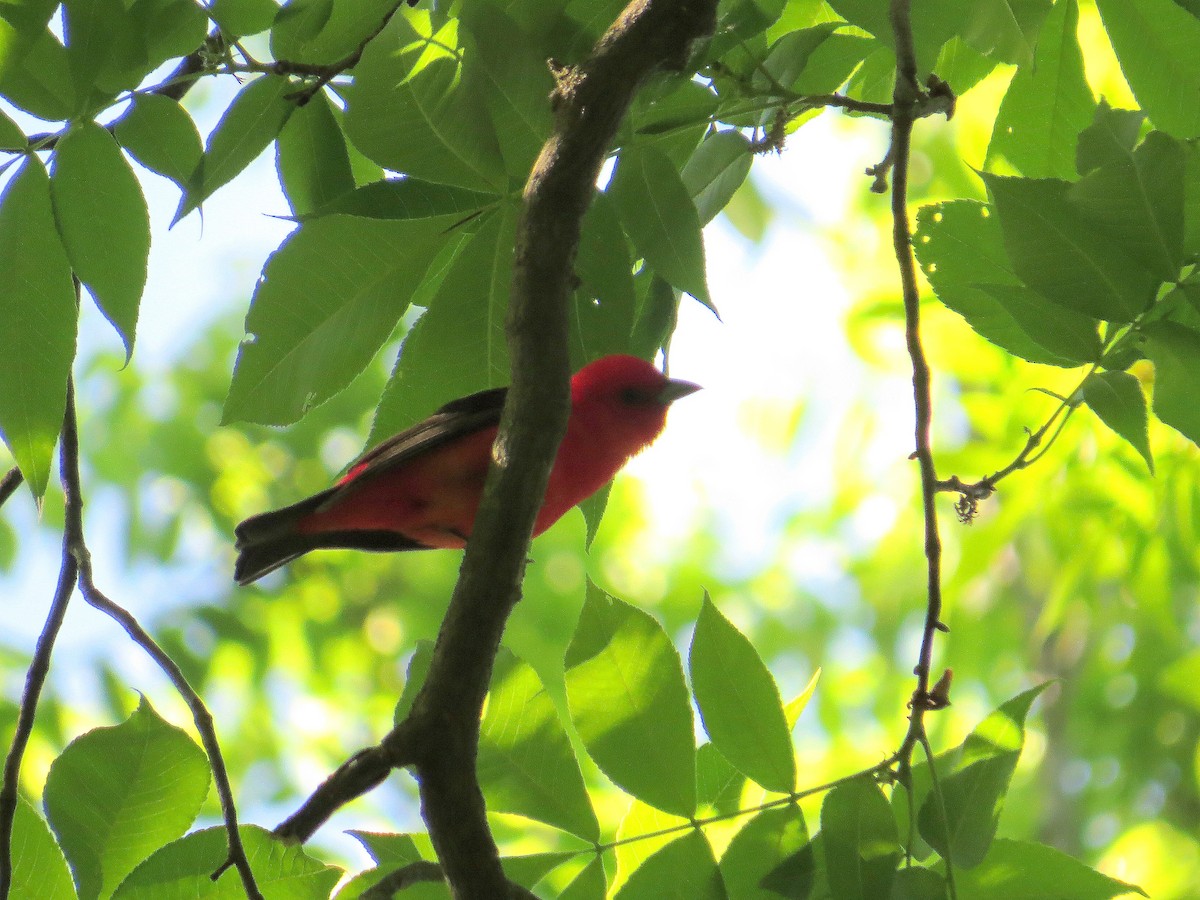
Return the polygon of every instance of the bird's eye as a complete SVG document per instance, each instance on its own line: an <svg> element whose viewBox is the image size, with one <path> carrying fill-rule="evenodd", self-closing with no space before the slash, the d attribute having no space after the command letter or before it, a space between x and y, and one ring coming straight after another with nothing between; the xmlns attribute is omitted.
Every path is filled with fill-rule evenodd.
<svg viewBox="0 0 1200 900"><path fill-rule="evenodd" d="M635 406L646 405L652 402L653 398L649 392L638 388L628 387L621 390L620 397L622 404L629 406Z"/></svg>

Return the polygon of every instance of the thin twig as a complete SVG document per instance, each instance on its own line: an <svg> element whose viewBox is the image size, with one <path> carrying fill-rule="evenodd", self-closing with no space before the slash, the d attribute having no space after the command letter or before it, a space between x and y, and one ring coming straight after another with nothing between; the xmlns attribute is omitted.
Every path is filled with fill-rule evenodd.
<svg viewBox="0 0 1200 900"><path fill-rule="evenodd" d="M67 537L64 532L58 583L44 626L39 636L27 674L13 739L6 757L0 794L0 900L7 900L12 886L12 830L18 799L19 779L23 755L32 732L39 700L49 670L54 644L61 628L76 581L78 568ZM67 382L67 415L64 422L62 440L64 446L70 441L77 441L74 416L70 414L73 409L73 386ZM68 490L65 459L60 455L60 470L63 475L64 490ZM68 518L72 515L71 504L79 499L68 494Z"/></svg>
<svg viewBox="0 0 1200 900"><path fill-rule="evenodd" d="M1025 444L1011 462L995 472L975 482L964 482L956 475L936 481L936 489L940 492L952 492L961 495L955 506L960 521L968 525L975 517L979 503L994 494L998 482L1017 471L1027 468L1042 458L1057 440L1077 406L1076 398L1086 382L1098 368L1098 364L1093 364L1078 385L1070 394L1059 398L1059 403L1044 423L1035 431L1028 431Z"/></svg>
<svg viewBox="0 0 1200 900"><path fill-rule="evenodd" d="M23 481L23 475L18 467L14 466L10 471L6 473L0 481L0 507L12 496Z"/></svg>
<svg viewBox="0 0 1200 900"><path fill-rule="evenodd" d="M121 626L132 640L144 650L165 674L188 705L208 757L221 807L228 837L230 863L239 871L248 900L262 900L240 838L232 790L211 715L178 666L140 625L134 616L99 590L94 582L90 553L85 542L82 511L83 505L79 464L78 434L74 396L73 379L68 376L68 391L65 421L60 449L60 470L66 502L64 546L73 559L78 575L78 585L85 602L109 616Z"/></svg>
<svg viewBox="0 0 1200 900"><path fill-rule="evenodd" d="M938 484L931 443L932 409L931 374L920 333L920 303L908 212L908 172L914 107L923 95L917 83L917 69L911 29L911 0L890 0L889 15L895 37L897 61L891 143L887 159L893 174L891 204L893 227L893 247L900 273L905 314L906 344L911 361L915 416L915 450L913 454L920 468L924 526L924 546L927 563L927 587L926 614L917 664L913 670L918 680L910 702L909 727L897 754L899 780L911 788L911 755L916 744L925 741L924 715L931 708L945 703L931 700L929 690L934 638L945 627L941 621L941 547L936 508Z"/></svg>

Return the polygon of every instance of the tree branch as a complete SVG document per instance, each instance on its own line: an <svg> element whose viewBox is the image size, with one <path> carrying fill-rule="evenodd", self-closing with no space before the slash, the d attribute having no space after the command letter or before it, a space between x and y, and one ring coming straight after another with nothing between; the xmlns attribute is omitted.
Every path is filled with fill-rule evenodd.
<svg viewBox="0 0 1200 900"><path fill-rule="evenodd" d="M54 644L63 623L78 573L78 567L65 529L63 539L59 579L47 617L38 639L26 677L14 736L5 760L2 786L0 790L0 900L7 900L12 886L12 830L18 799L20 769L24 753L31 735L42 690L49 670ZM77 432L74 414L73 384L68 379L67 392L67 410L61 438L62 447L77 443ZM65 492L70 483L66 477L67 465L64 454L60 450L60 469ZM67 494L67 516L69 524L78 496ZM19 482L18 478L13 480L13 490ZM7 484L12 472L4 478Z"/></svg>
<svg viewBox="0 0 1200 900"><path fill-rule="evenodd" d="M908 170L915 111L925 96L918 84L910 18L911 0L890 0L889 14L896 41L897 65L893 104L891 144L885 164L893 170L891 209L893 224L893 247L900 274L905 315L906 346L911 360L915 416L915 457L920 467L924 525L924 549L927 562L927 595L925 623L915 671L917 682L910 703L909 727L897 755L898 779L910 786L911 756L916 745L925 741L924 716L928 710L946 705L949 698L932 698L930 690L934 635L946 627L942 624L941 563L942 550L937 520L936 499L939 487L931 445L932 408L930 368L922 344L920 328L920 301L908 213ZM875 171L877 181L883 173Z"/></svg>
<svg viewBox="0 0 1200 900"><path fill-rule="evenodd" d="M513 378L493 454L493 463L457 584L441 628L428 675L408 719L377 747L363 752L336 773L277 833L305 840L320 823L307 810L334 809L385 778L389 767L412 761L420 784L423 812L445 875L456 898L498 898L508 892L475 772L481 708L506 620L519 598L531 533L569 412L568 307L581 220L594 194L596 177L638 85L654 70L683 67L693 41L715 28L716 0L634 0L596 45L591 56L578 67L553 66L557 83L551 99L556 115L555 128L528 177L518 231L508 329ZM333 793L351 786L357 793ZM393 753L396 743L406 751Z"/></svg>
<svg viewBox="0 0 1200 900"><path fill-rule="evenodd" d="M65 414L60 443L60 477L65 499L65 519L63 539L63 561L56 595L28 673L16 734L5 765L3 788L0 792L0 847L7 851L0 854L0 898L7 898L11 884L11 837L21 759L30 734L42 685L48 672L52 647L64 618L69 598L76 581L86 602L113 618L164 672L187 702L208 756L225 821L229 844L229 864L238 869L248 900L264 900L257 887L239 835L233 796L211 715L174 661L161 649L128 611L108 598L95 586L83 529L83 505L80 474L78 432L73 379L68 376ZM12 470L0 484L0 503L21 481Z"/></svg>

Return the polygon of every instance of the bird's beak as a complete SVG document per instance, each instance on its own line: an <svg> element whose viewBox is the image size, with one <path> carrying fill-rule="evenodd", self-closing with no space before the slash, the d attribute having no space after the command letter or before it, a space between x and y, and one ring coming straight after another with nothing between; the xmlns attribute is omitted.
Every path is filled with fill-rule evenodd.
<svg viewBox="0 0 1200 900"><path fill-rule="evenodd" d="M701 386L690 382L670 379L666 382L657 395L657 399L662 405L666 406L683 397L700 390Z"/></svg>

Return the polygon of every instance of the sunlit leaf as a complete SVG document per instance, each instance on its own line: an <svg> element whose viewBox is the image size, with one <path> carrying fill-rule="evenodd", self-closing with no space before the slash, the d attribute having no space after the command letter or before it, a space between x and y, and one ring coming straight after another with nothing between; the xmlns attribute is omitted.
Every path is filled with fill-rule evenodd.
<svg viewBox="0 0 1200 900"><path fill-rule="evenodd" d="M614 900L726 900L727 894L711 848L702 831L694 830L664 846L642 864L616 894Z"/></svg>
<svg viewBox="0 0 1200 900"><path fill-rule="evenodd" d="M39 898L43 900L74 900L77 896L65 858L46 823L28 801L21 797L17 801L11 841L11 897L16 898Z"/></svg>
<svg viewBox="0 0 1200 900"><path fill-rule="evenodd" d="M532 667L503 652L497 661L480 736L478 770L489 810L519 814L554 826L591 842L599 839L599 828L570 741L559 719L557 709Z"/></svg>
<svg viewBox="0 0 1200 900"><path fill-rule="evenodd" d="M1172 0L1097 0L1097 6L1125 77L1140 105L1158 128L1182 139L1200 136L1200 107L1192 100L1200 90L1200 56L1191 51L1200 41L1200 21Z"/></svg>
<svg viewBox="0 0 1200 900"><path fill-rule="evenodd" d="M1194 443L1200 443L1200 405L1195 402L1200 386L1200 333L1181 325L1170 322L1161 322L1146 326L1142 329L1146 337L1145 352L1155 364L1155 383L1152 406L1155 413L1162 421L1176 429Z"/></svg>
<svg viewBox="0 0 1200 900"><path fill-rule="evenodd" d="M992 844L1005 795L1023 746L1025 718L1033 701L1046 688L1044 684L1019 695L1003 704L977 726L958 749L947 757L953 771L938 770L938 782L931 790L920 809L917 818L921 836L945 858L950 858L956 866L971 867L979 864Z"/></svg>
<svg viewBox="0 0 1200 900"><path fill-rule="evenodd" d="M1142 890L1096 871L1056 849L1035 843L1001 839L995 842L990 852L980 865L966 871L956 870L956 881L959 894L977 900L1012 900L1015 896L1027 900L1103 900L1135 893L1146 896Z"/></svg>
<svg viewBox="0 0 1200 900"><path fill-rule="evenodd" d="M112 135L97 124L89 122L74 126L55 148L51 191L58 230L76 276L84 283L125 344L127 360L132 353L141 298L146 281L150 242L149 214L139 183Z"/></svg>
<svg viewBox="0 0 1200 900"><path fill-rule="evenodd" d="M46 782L45 802L48 818L60 841L78 882L81 898L107 897L152 851L183 834L194 819L209 788L210 775L205 755L186 733L162 720L144 699L131 717L117 726L93 729L71 743L52 765Z"/></svg>
<svg viewBox="0 0 1200 900"><path fill-rule="evenodd" d="M795 765L790 736L777 685L752 644L723 616L706 596L694 633L689 660L692 685L705 729L715 745L732 765L768 790L785 793L794 789Z"/></svg>
<svg viewBox="0 0 1200 900"><path fill-rule="evenodd" d="M213 827L194 832L160 849L134 870L113 895L113 900L161 900L165 897L186 897L192 900L235 900L246 896L238 872L229 866L216 881L211 877L226 861L228 856L227 835L223 827ZM258 886L267 898L283 900L326 900L342 874L340 870L309 857L300 846L286 844L261 827L241 826L240 835Z"/></svg>
<svg viewBox="0 0 1200 900"><path fill-rule="evenodd" d="M1071 179L1075 174L1076 136L1091 123L1095 106L1084 72L1082 55L1076 35L1078 12L1075 0L1061 0L1044 22L1032 64L1021 67L1013 78L997 115L988 150L988 159L1001 155L1027 177Z"/></svg>
<svg viewBox="0 0 1200 900"><path fill-rule="evenodd" d="M827 875L832 893L841 900L876 900L889 894L897 863L902 854L891 810L880 788L870 778L858 778L834 788L826 797L821 807L821 826Z"/></svg>
<svg viewBox="0 0 1200 900"><path fill-rule="evenodd" d="M798 806L789 804L759 812L742 827L721 857L720 869L730 896L739 900L776 900L780 897L807 897L813 883L812 850L804 818Z"/></svg>
<svg viewBox="0 0 1200 900"><path fill-rule="evenodd" d="M1137 378L1126 372L1109 371L1090 375L1083 385L1084 400L1097 416L1117 434L1132 445L1145 460L1150 471L1154 473L1154 465L1148 438L1148 420L1145 397Z"/></svg>
<svg viewBox="0 0 1200 900"><path fill-rule="evenodd" d="M481 95L463 90L457 19L436 27L429 11L400 8L383 32L368 44L347 95L346 132L358 149L382 166L423 179L489 192L504 184L503 158Z"/></svg>
<svg viewBox="0 0 1200 900"><path fill-rule="evenodd" d="M20 385L20 389L0 390L0 432L35 496L40 498L46 488L53 449L62 425L66 399L66 384L75 352L77 312L69 262L55 227L48 176L36 156L24 162L0 195L0 268L5 274L0 280L0 320L5 324L0 334L0 385Z"/></svg>
<svg viewBox="0 0 1200 900"><path fill-rule="evenodd" d="M1130 322L1151 300L1155 278L1117 243L1091 224L1069 201L1070 184L1060 180L1012 178L983 174L984 179L994 199L1008 256L1022 281L1050 301L1078 313L1117 322Z"/></svg>
<svg viewBox="0 0 1200 900"><path fill-rule="evenodd" d="M666 633L651 616L590 586L588 597L566 657L567 699L576 728L590 755L610 779L625 790L661 810L687 817L695 812L695 755L692 714L680 660Z"/></svg>
<svg viewBox="0 0 1200 900"><path fill-rule="evenodd" d="M1187 153L1186 145L1161 132L1151 132L1137 148L1123 158L1097 167L1072 187L1069 194L1071 202L1086 213L1091 220L1100 224L1120 247L1163 280L1173 280L1177 277L1181 261L1184 224L1183 202Z"/></svg>

